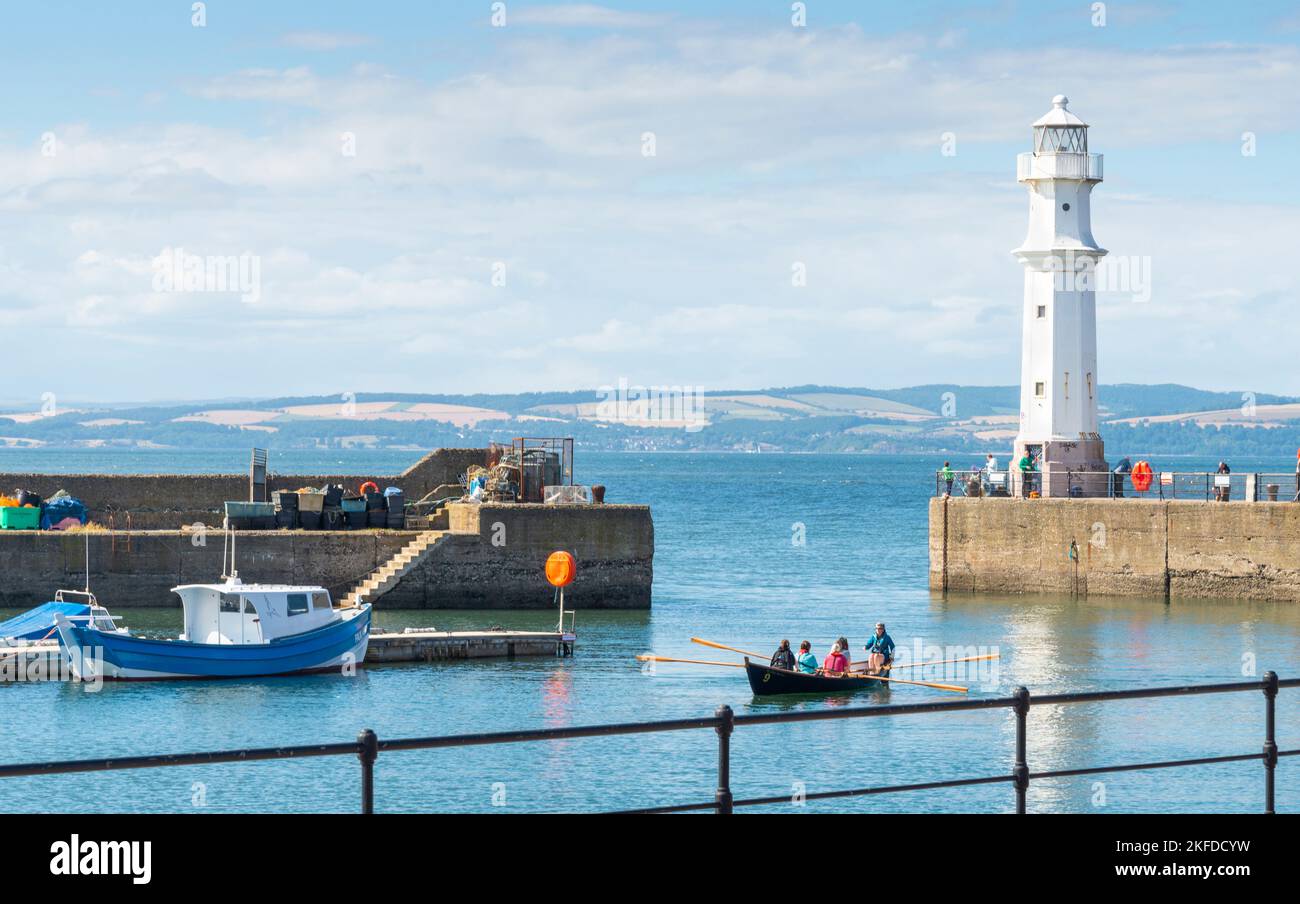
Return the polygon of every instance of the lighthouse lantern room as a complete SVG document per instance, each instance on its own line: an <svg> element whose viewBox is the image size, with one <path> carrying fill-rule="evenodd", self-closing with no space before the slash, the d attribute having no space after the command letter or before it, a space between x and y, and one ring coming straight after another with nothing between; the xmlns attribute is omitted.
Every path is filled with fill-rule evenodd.
<svg viewBox="0 0 1300 904"><path fill-rule="evenodd" d="M1017 463L1026 452L1038 460L1039 476L1022 487L1022 494L1038 489L1044 496L1105 495L1107 465L1098 428L1095 276L1097 264L1106 253L1091 235L1090 202L1093 187L1102 181L1102 157L1088 151L1088 125L1068 109L1068 98L1058 94L1050 112L1033 124L1033 151L1017 156L1017 180L1028 187L1030 200L1029 229L1023 244L1013 252L1025 268L1020 411L1014 458Z"/></svg>

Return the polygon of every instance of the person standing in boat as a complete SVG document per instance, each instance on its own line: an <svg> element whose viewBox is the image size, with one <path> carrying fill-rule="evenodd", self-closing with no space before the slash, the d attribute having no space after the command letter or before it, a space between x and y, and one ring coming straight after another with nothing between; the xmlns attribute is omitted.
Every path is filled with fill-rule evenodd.
<svg viewBox="0 0 1300 904"><path fill-rule="evenodd" d="M877 673L885 670L891 665L895 648L895 643L886 631L886 625L882 622L878 622L875 627L875 632L871 640L864 648L868 653L868 672Z"/></svg>
<svg viewBox="0 0 1300 904"><path fill-rule="evenodd" d="M832 647L830 652L822 664L823 673L836 677L840 676L848 670L849 664L848 658L844 653L838 641Z"/></svg>
<svg viewBox="0 0 1300 904"><path fill-rule="evenodd" d="M806 640L801 642L799 654L797 660L798 671L807 674L816 674L818 667L818 663L816 657L811 652L811 646L810 641Z"/></svg>
<svg viewBox="0 0 1300 904"><path fill-rule="evenodd" d="M779 648L772 657L770 663L771 667L784 669L790 671L795 670L796 663L794 654L790 647L789 639L783 639L780 643Z"/></svg>

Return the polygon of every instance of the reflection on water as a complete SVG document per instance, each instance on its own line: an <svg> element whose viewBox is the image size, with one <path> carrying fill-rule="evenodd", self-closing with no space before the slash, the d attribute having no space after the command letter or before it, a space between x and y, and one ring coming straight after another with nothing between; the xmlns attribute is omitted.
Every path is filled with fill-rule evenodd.
<svg viewBox="0 0 1300 904"><path fill-rule="evenodd" d="M926 497L934 463L921 458L840 456L586 455L579 458L579 480L606 483L611 501L649 501L654 506L656 539L654 610L649 612L578 611L576 657L375 666L352 678L324 675L252 681L112 683L95 695L65 684L3 687L4 762L349 740L364 726L391 738L708 715L724 702L740 713L786 712L955 698L951 694L910 685L827 697L755 698L741 669L665 664L644 672L633 657L648 651L681 658L731 658L691 643L698 636L758 652L808 639L819 657L843 634L859 648L876 620L884 620L899 647L990 647L1002 652L995 671L933 668L924 679L970 685L972 696L1005 696L1022 684L1035 694L1243 679L1243 670L1300 674L1300 605L1053 597L940 596L927 590ZM716 735L708 730L537 744L382 754L377 767L377 804L381 810L486 810L501 784L509 810L612 809L710 799L716 779ZM1014 719L1007 710L739 727L733 739L733 789L747 797L1008 773L1013 759ZM358 807L359 774L354 757L300 761L0 781L0 806L6 810L190 811L200 783L204 810L349 811ZM1260 750L1263 738L1263 694L1245 694L1033 708L1029 723L1029 759L1034 770ZM1034 782L1028 806L1039 811L1251 811L1262 807L1262 766L1248 764ZM950 810L1006 812L1015 805L1012 788L1001 785L807 804L808 811ZM376 630L412 627L550 629L556 618L550 608L533 612L378 611ZM105 600L133 629L178 634L181 611L132 608L130 600ZM1300 747L1300 692L1282 691L1277 730L1281 747ZM1277 767L1279 809L1300 809L1300 766L1292 757ZM805 546L791 544L794 524L804 525Z"/></svg>

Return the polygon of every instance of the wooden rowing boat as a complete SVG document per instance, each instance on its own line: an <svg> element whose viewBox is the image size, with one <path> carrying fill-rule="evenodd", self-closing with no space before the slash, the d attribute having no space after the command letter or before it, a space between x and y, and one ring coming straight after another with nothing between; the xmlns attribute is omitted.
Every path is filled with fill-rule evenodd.
<svg viewBox="0 0 1300 904"><path fill-rule="evenodd" d="M836 677L792 671L775 667L754 664L746 657L745 667L750 686L755 695L764 696L788 694L814 694L836 692L851 692L864 689L878 688L885 684L873 677L860 676L846 677Z"/></svg>

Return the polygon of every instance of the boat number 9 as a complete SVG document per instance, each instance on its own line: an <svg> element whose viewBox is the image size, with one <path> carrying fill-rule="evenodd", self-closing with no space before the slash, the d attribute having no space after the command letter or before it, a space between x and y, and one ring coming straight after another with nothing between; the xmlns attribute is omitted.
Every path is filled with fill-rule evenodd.
<svg viewBox="0 0 1300 904"><path fill-rule="evenodd" d="M766 682L770 680L771 674L770 672L764 674L763 681Z"/></svg>

